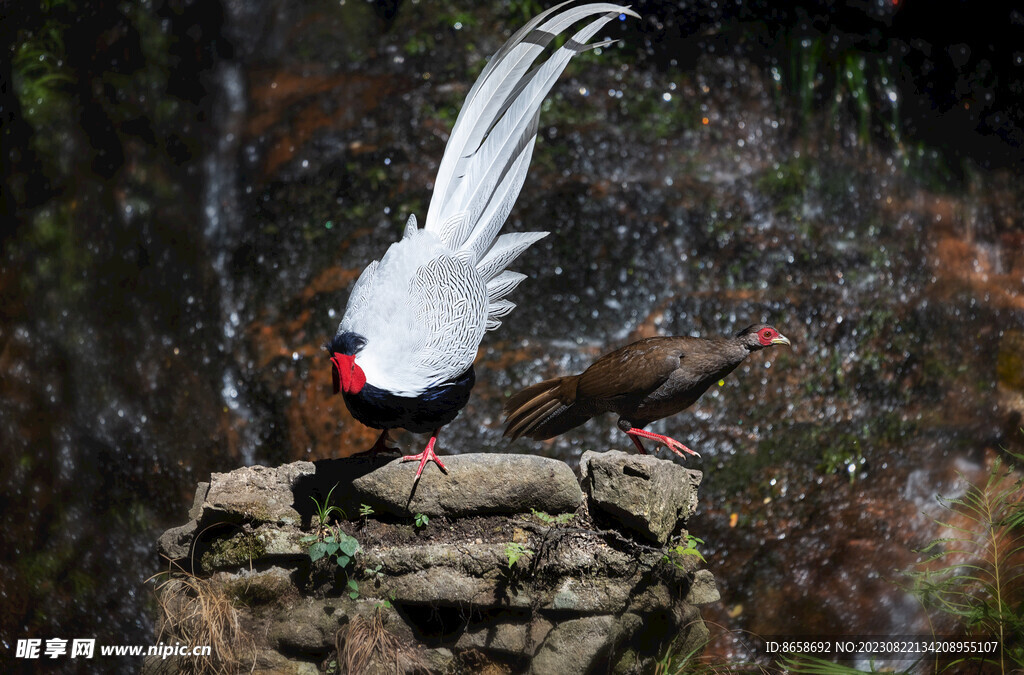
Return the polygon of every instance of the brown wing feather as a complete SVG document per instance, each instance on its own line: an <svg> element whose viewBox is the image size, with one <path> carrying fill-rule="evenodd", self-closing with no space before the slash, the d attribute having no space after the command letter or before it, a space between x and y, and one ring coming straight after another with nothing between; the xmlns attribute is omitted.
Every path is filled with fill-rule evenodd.
<svg viewBox="0 0 1024 675"><path fill-rule="evenodd" d="M612 409L601 403L612 404L617 401L645 397L660 387L679 366L684 353L679 338L667 337L653 337L636 342L605 355L593 364L581 375L577 389L577 400L593 402L599 408Z"/></svg>

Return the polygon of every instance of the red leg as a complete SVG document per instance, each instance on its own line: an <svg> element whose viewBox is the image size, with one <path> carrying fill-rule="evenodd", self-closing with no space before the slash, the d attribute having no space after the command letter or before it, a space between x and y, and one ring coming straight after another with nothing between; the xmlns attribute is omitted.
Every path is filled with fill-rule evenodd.
<svg viewBox="0 0 1024 675"><path fill-rule="evenodd" d="M666 436L636 428L631 428L625 432L630 435L634 442L643 453L642 446L637 436L654 440L664 445L681 457L685 457L680 450L695 456L700 457L699 453L695 452L676 440Z"/></svg>
<svg viewBox="0 0 1024 675"><path fill-rule="evenodd" d="M639 454L644 454L644 455L648 454L639 438L635 435L630 434L630 437L637 449ZM626 433L628 434L631 432L627 431Z"/></svg>
<svg viewBox="0 0 1024 675"><path fill-rule="evenodd" d="M435 453L434 448L440 428L434 431L424 451L417 455L403 456L402 461L408 461L421 460L413 483L418 480L424 468L428 461L433 460L443 472L447 474L447 469Z"/></svg>

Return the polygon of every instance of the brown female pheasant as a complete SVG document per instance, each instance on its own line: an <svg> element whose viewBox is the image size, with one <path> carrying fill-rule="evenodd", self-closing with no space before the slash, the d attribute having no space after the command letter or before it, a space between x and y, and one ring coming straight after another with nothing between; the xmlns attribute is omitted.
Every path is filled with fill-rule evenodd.
<svg viewBox="0 0 1024 675"><path fill-rule="evenodd" d="M698 455L674 438L643 430L653 421L676 414L692 405L710 386L730 373L751 353L778 344L790 345L790 341L771 325L751 325L732 338L654 337L637 341L601 357L581 374L555 378L528 387L509 398L504 407L506 427L504 435L513 439L524 436L539 440L551 438L580 425L599 414L611 411L619 415L618 427L630 436L640 453L647 454L640 438L656 440L683 457L682 452Z"/></svg>

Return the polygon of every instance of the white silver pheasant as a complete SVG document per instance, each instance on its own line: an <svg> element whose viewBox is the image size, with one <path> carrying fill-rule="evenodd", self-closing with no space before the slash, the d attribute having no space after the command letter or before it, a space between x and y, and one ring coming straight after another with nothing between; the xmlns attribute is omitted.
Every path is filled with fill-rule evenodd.
<svg viewBox="0 0 1024 675"><path fill-rule="evenodd" d="M439 429L453 420L467 402L475 377L472 365L485 331L495 329L515 305L505 298L526 276L505 269L514 259L548 232L513 233L497 236L524 184L537 134L541 104L572 56L607 42L587 43L608 22L622 15L638 16L626 7L601 2L567 8L569 1L539 14L518 31L494 54L470 91L453 128L438 170L424 229L419 229L414 215L409 218L402 240L392 244L381 260L370 263L356 281L337 333L326 347L330 354L335 394L341 392L352 415L363 424L383 431L372 449L385 449L390 428L433 433L423 452L402 460L420 460L416 481L431 459L447 474L434 449ZM589 22L533 69L533 63L555 37L583 19Z"/></svg>

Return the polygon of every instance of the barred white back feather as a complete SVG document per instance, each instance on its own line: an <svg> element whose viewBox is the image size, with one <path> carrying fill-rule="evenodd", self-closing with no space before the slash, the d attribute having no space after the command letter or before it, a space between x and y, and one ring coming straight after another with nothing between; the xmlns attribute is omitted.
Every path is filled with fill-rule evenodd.
<svg viewBox="0 0 1024 675"><path fill-rule="evenodd" d="M493 56L470 91L453 128L438 171L424 229L418 229L414 215L410 217L401 240L390 247L383 258L368 265L354 285L338 334L352 330L367 339L356 359L370 384L401 396L417 396L427 388L456 379L471 366L484 333L497 327L515 305L505 298L526 276L505 269L518 255L548 232L535 232L498 235L524 184L537 134L540 106L571 57L598 44L586 44L610 20L622 14L639 16L626 7L605 3L593 3L562 10L571 0L541 13L516 32ZM530 70L539 53L558 35L577 22L596 16L539 66Z"/></svg>

